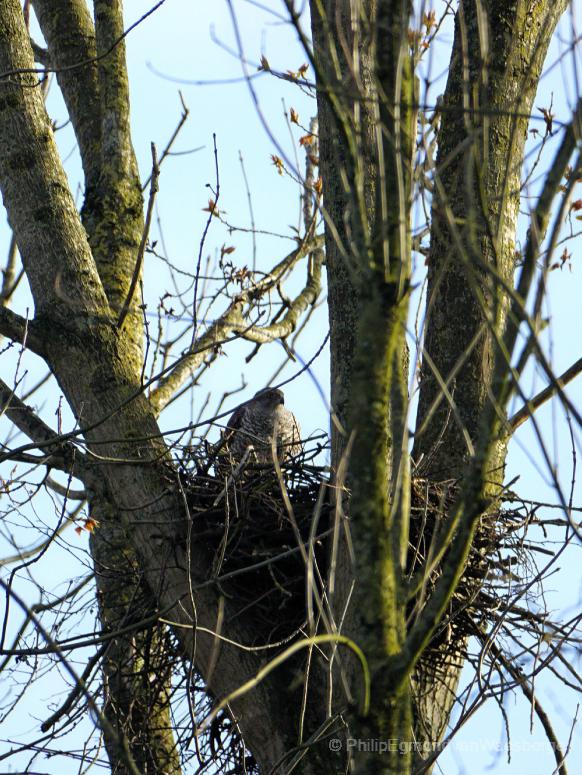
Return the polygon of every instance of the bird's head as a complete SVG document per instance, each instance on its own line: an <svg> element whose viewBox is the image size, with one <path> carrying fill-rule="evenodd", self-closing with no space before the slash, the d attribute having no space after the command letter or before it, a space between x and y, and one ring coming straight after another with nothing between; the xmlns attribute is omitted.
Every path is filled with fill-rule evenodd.
<svg viewBox="0 0 582 775"><path fill-rule="evenodd" d="M266 408L275 408L276 406L284 404L284 396L281 390L274 388L266 388L257 392L254 397L254 400L259 401Z"/></svg>

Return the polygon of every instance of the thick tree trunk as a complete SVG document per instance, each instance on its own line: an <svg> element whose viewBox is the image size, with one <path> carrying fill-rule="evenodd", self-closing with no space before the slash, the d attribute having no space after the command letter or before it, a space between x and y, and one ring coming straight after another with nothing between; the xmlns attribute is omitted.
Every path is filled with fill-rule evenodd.
<svg viewBox="0 0 582 775"><path fill-rule="evenodd" d="M339 546L337 569L336 618L344 621L344 630L362 647L369 662L371 677L371 709L368 715L353 718L349 734L357 739L406 740L411 726L411 698L400 668L406 635L406 593L402 576L408 538L407 367L405 335L410 281L410 225L412 157L416 127L412 62L407 50L408 2L361 3L353 14L351 3L312 3L312 21L318 83L319 130L324 193L331 343L331 406L341 419L342 435L332 426L332 466L339 473L344 453L348 456L347 483L352 495L347 502L353 557L348 540ZM356 772L407 773L409 766L409 754L391 750L381 762L356 751L354 757ZM343 613L355 578L352 606Z"/></svg>
<svg viewBox="0 0 582 775"><path fill-rule="evenodd" d="M124 32L121 6L116 3L96 4L98 39L85 0L34 1L34 9L40 24L78 142L85 178L83 222L102 283L114 313L119 312L127 294L136 259L143 226L143 204L137 167L129 130L129 104L124 41L115 44ZM179 773L180 766L172 729L169 701L171 676L166 668L166 644L157 627L133 633L112 642L103 659L106 698L105 711L113 729L129 740L129 747L141 771ZM90 506L101 527L92 537L91 545L99 594L99 609L103 630L114 631L129 618L136 621L155 611L156 604L148 588L139 582L135 554L117 513L102 499ZM125 336L133 342L131 357L136 375L141 367L143 331L142 318L135 295L125 326ZM124 747L105 730L105 741L112 767L120 775L124 772Z"/></svg>
<svg viewBox="0 0 582 775"><path fill-rule="evenodd" d="M147 586L156 592L160 616L172 624L186 655L192 657L203 676L215 665L209 689L215 697L224 697L256 674L262 661L253 653L214 638L220 593L207 586L197 590L196 585L206 580L212 560L198 544L184 550L184 510L176 476L151 408L141 389L135 339L116 327L117 297L108 298L67 183L35 76L17 71L33 69L34 64L18 0L8 0L0 6L0 73L4 74L0 96L0 184L11 227L17 240L35 303L35 319L30 324L31 335L42 344L47 361L75 415L102 478L104 495L124 526ZM231 704L246 742L266 772L296 741L296 724L281 699L286 693L286 682L280 671ZM239 618L231 628L228 602L224 617L232 643L253 644L257 635L251 623ZM101 549L96 555L97 568L103 568ZM117 601L110 599L106 605L115 607Z"/></svg>
<svg viewBox="0 0 582 775"><path fill-rule="evenodd" d="M320 146L320 168L323 180L326 247L326 262L328 285L331 360L330 378L332 418L331 428L333 468L338 471L348 443L352 369L361 307L358 268L369 248L369 224L361 218L374 218L375 185L377 175L375 126L378 107L374 83L374 63L373 30L358 23L359 37L354 37L354 25L349 2L311 2L312 33L318 83L317 99ZM359 195L365 197L366 204L362 213L358 200ZM338 46L338 32L344 36L345 46ZM333 66L334 61L339 63L339 69Z"/></svg>
<svg viewBox="0 0 582 775"><path fill-rule="evenodd" d="M516 261L515 243L524 149L530 115L549 41L568 0L535 4L513 0L479 2L464 0L457 11L450 71L442 105L432 216L430 253L428 263L427 313L424 347L430 359L424 358L413 456L419 474L434 482L463 479L472 448L491 430L483 426L484 408L491 402L494 332L503 332L509 304L508 287L512 287ZM429 650L417 668L414 680L416 713L414 738L422 743L439 741L445 732L456 697L465 644L443 643ZM489 495L496 496L504 478L505 447L500 443L487 474ZM445 399L442 381L446 383L453 403Z"/></svg>
<svg viewBox="0 0 582 775"><path fill-rule="evenodd" d="M104 737L113 775L131 775L121 741L126 740L136 765L143 775L178 775L181 771L179 751L173 732L170 707L173 660L168 649L167 627L156 622L157 606L154 595L142 579L136 554L117 513L101 497L93 496L90 515L98 522L98 528L92 533L90 542L96 580L100 622L105 633L125 632L109 642L102 661L104 681L103 690L103 712L110 723L113 735L105 731Z"/></svg>
<svg viewBox="0 0 582 775"><path fill-rule="evenodd" d="M466 465L479 441L484 454L491 429L483 425L492 386L494 334L503 332L515 264L515 238L524 147L529 115L550 38L567 2L555 3L495 2L478 4L463 1L458 12L450 75L442 108L429 263L428 307L423 375L414 451L419 473L432 480L462 480L468 470ZM332 462L336 471L361 415L384 411L387 426L383 442L380 429L353 443L351 525L357 557L362 561L356 582L366 588L366 567L374 567L377 584L383 572L374 565L375 552L366 552L366 539L359 540L357 513L360 488L369 494L364 513L373 522L373 493L378 493L381 478L372 474L395 441L390 408L399 402L386 396L399 385L399 368L388 375L392 355L373 344L392 327L385 314L391 303L385 296L377 307L385 313L365 322L373 307L373 293L364 291L357 272L370 255L382 266L381 250L373 235L385 239L390 221L382 218L382 185L386 185L389 213L397 212L397 174L388 175L379 165L377 133L394 142L389 83L377 77L382 59L395 55L392 40L384 29L376 38L375 19L385 14L394 21L398 3L360 3L352 17L350 4L312 3L313 40L319 81L318 97L321 159L327 227L327 256L331 342L331 406L341 421L342 434L332 425ZM440 741L449 721L463 662L462 650L443 643L418 664L413 680L415 713L414 730L404 737L422 743ZM487 452L487 470L479 474L490 482L483 494L475 483L477 499L496 495L503 480L504 446L500 443L493 454ZM339 554L337 587L343 591L339 602L346 600L351 570L347 549ZM378 503L378 514L405 512L395 501L396 489L389 494L390 471L384 470L386 504ZM378 546L395 538L380 518L374 525L366 523ZM385 397L371 400L375 369L385 369ZM370 611L370 630L381 628L382 617L369 606L370 596L359 599L360 608ZM447 402L440 378L444 379L454 400L454 411ZM398 588L398 582L380 585L388 597ZM355 638L363 638L369 655L370 642L356 625ZM386 627L396 639L398 626L394 621ZM363 216L358 209L364 202L367 210ZM369 358L357 358L365 348ZM384 158L391 159L389 146Z"/></svg>
<svg viewBox="0 0 582 775"><path fill-rule="evenodd" d="M237 601L226 600L221 607L219 589L208 585L213 559L195 537L190 547L185 544L187 518L177 475L156 422L156 410L143 394L135 328L127 324L119 330L116 315L135 252L111 223L112 254L101 264L96 259L78 214L59 159L49 119L31 69L34 64L18 0L8 0L0 5L0 102L0 187L34 297L35 317L28 326L31 338L51 369L78 422L79 434L88 448L100 485L93 502L104 522L103 532L97 530L92 540L104 628L109 629L121 623L130 603L106 578L112 564L117 573L127 557L130 567L137 559L142 584L155 594L157 614L172 627L185 655L207 681L211 696L222 699L256 676L271 654L246 648L265 642L252 619L239 616ZM290 687L289 673L283 668L271 673L254 688L228 704L245 742L263 771L267 772L300 742L299 733L300 691ZM135 710L146 707L152 699L137 682L127 692L127 679L141 659L141 635L132 655L123 636L113 642L106 668L111 709L121 732L125 723L134 725L128 753L142 762L145 748L156 752L155 761L177 764L168 735L156 741L153 730ZM296 772L337 772L337 764L324 741L301 762ZM325 718L320 705L308 708L303 733L307 739ZM169 710L164 682L153 700L161 717ZM92 243L93 251L106 251L107 239L100 233ZM123 742L113 735L107 743L114 756ZM221 610L223 641L214 636ZM112 765L132 770L128 756ZM127 656L131 663L126 674L119 666ZM122 209L122 219L139 215ZM130 154L128 170L136 187ZM125 535L131 543L124 548Z"/></svg>

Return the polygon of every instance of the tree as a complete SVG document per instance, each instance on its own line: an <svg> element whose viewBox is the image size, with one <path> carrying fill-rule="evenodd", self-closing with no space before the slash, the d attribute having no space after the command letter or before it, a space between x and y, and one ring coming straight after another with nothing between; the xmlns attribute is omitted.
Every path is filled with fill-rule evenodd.
<svg viewBox="0 0 582 775"><path fill-rule="evenodd" d="M41 643L22 649L5 645L9 611L26 604L10 577L3 583L7 604L1 647L7 659L55 653L74 682L72 692L56 714L42 724L45 733L83 701L96 713L113 772L179 772L182 764L172 731L172 670L183 660L193 729L179 741L202 740L207 756L239 767L237 746L243 745L260 771L338 772L350 761L354 772L410 773L430 770L449 726L471 637L484 644L480 658L527 696L555 747L557 767L565 773L562 749L534 691L533 678L519 671L496 636L509 616L522 624L523 639L545 636L548 612L520 607L521 592L495 613L503 594L490 576L513 570L517 509L510 510L504 464L511 433L550 397L558 397L576 425L581 418L563 388L580 370L579 361L558 379L553 373L540 334L546 285L565 216L575 214L582 115L580 103L559 133L557 151L539 187L522 250L516 248L528 129L547 48L568 2L464 1L457 10L446 93L434 108L425 104L416 72L441 23L427 10L419 31L410 28L411 6L403 0L353 3L312 0L310 36L293 0L284 0L285 19L295 27L316 77L312 84L305 68L278 74L263 57L261 70L316 91L319 128L306 130L307 171L303 180L304 221L294 249L263 276L230 262L227 246L220 251L221 288L207 294L202 266L204 234L192 287L176 302L194 312L186 348L174 362L157 357L170 343L149 335L140 294L145 254L160 171L155 147L146 209L131 139L121 3L95 1L93 20L82 0L32 3L48 49L32 45L20 4L7 0L0 9L0 185L14 238L34 302L33 319L2 307L0 333L47 365L75 419L73 431L52 428L19 397L19 383L1 385L3 412L30 442L6 448L3 459L65 472L63 520L77 479L87 500L100 627L83 676L71 669L66 643L44 626L37 606L26 613ZM159 413L235 339L262 345L289 337L312 313L326 261L331 361L331 480L304 459L289 471L221 470L220 447L201 441L189 459L175 455L176 442L159 431ZM43 76L54 70L73 126L83 166L85 198L79 214L68 185L43 100ZM425 252L428 270L424 332L417 346L422 376L412 439L407 331L414 281L412 251ZM430 201L429 246L411 229L417 194ZM531 399L522 377L532 357L544 371L550 387ZM290 300L280 288L304 261L307 279ZM266 551L265 534L296 541L272 546L265 562L254 562L251 545ZM399 741L382 755L348 743L354 740ZM553 138L553 115L544 107L540 155ZM281 567L295 574L298 560L302 575L281 592L276 576ZM104 678L98 701L86 687L99 664ZM218 180L208 207L208 223L221 215ZM200 326L203 304L221 309L212 325ZM230 507L246 508L234 529L238 544L230 540ZM277 601L262 608L247 598L251 591ZM559 621L551 630L566 645L570 633ZM517 394L524 409L509 415L510 399ZM283 153L272 157L279 172L287 168ZM276 516L288 532L268 529ZM61 523L41 550L49 551ZM556 484L565 513L569 504Z"/></svg>

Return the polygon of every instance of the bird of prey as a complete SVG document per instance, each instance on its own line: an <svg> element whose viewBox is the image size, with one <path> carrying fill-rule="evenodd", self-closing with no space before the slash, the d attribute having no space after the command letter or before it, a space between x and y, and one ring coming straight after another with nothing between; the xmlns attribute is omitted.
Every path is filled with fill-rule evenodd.
<svg viewBox="0 0 582 775"><path fill-rule="evenodd" d="M223 438L228 452L233 461L240 461L251 447L249 459L260 464L272 464L274 454L280 463L299 454L302 450L299 425L293 413L285 408L283 392L279 389L267 388L257 392L254 397L237 408L229 419Z"/></svg>

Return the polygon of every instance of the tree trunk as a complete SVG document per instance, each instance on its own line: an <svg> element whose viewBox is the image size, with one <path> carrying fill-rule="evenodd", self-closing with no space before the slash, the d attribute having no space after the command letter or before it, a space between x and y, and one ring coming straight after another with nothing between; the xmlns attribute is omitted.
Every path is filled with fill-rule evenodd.
<svg viewBox="0 0 582 775"><path fill-rule="evenodd" d="M141 369L134 332L116 328L117 309L124 290L114 282L119 270L127 273L130 250L113 252L105 274L112 273L114 290L109 298L79 217L55 145L52 128L32 71L34 64L20 6L16 0L8 0L0 6L0 73L24 72L3 81L0 104L0 184L9 220L17 241L35 302L35 319L30 324L31 335L41 341L45 358L78 421L80 432L97 464L105 496L131 540L130 558L137 555L144 583L155 592L159 615L172 624L187 656L192 657L203 676L215 665L209 689L215 697L224 697L257 673L261 663L257 655L218 641L214 637L220 593L211 587L195 588L206 579L212 560L196 542L187 552L184 546L185 516L177 478L151 408L141 389ZM281 699L286 693L286 682L279 672L231 704L245 740L265 772L296 742L296 727ZM251 623L238 619L228 634L234 643L253 644L256 636ZM111 597L102 610L119 610L120 598ZM96 568L102 568L106 546L96 554ZM167 712L165 690L161 691L160 702ZM155 750L157 741L150 738L147 745ZM232 616L227 602L224 621ZM115 529L115 542L123 535ZM117 670L115 661L108 669Z"/></svg>
<svg viewBox="0 0 582 775"><path fill-rule="evenodd" d="M412 61L407 50L409 3L386 2L360 4L358 13L352 15L350 3L312 3L312 20L317 76L321 158L324 194L331 345L331 403L342 424L342 435L332 425L332 467L338 475L344 454L348 456L347 483L352 495L343 505L349 509L349 531L353 545L353 557L347 540L340 545L337 568L336 619L344 621L344 630L362 647L369 662L371 678L371 710L367 716L355 715L349 730L354 739L406 740L411 726L411 698L400 668L406 635L406 603L402 572L408 538L409 496L407 445L407 350L405 337L410 285L410 227L412 156L416 131L415 90ZM391 749L380 762L356 750L354 757L356 772L408 773L410 754ZM356 581L351 609L344 615L354 577Z"/></svg>
<svg viewBox="0 0 582 775"><path fill-rule="evenodd" d="M83 222L103 287L113 313L119 312L127 295L136 260L143 227L143 203L137 165L129 132L129 101L124 42L117 42L123 31L121 4L96 3L95 11L97 35L84 0L57 2L35 0L34 6L77 138L85 177ZM141 771L179 773L180 766L172 731L169 701L171 676L162 670L167 646L158 626L114 640L106 652L103 668L106 698L105 711L114 729L129 739L130 749ZM129 618L138 621L156 610L154 599L137 574L135 553L117 514L102 500L89 504L100 526L90 541L99 593L99 610L103 629L112 632ZM138 297L134 296L123 334L132 342L131 358L136 376L141 368L143 329ZM105 731L105 742L114 772L122 774L124 748ZM147 664L144 649L151 664Z"/></svg>
<svg viewBox="0 0 582 775"><path fill-rule="evenodd" d="M473 447L491 430L483 425L486 405L491 402L494 337L504 330L516 261L515 243L524 149L530 115L548 45L557 23L568 2L536 3L511 1L475 2L464 0L456 13L455 32L448 80L442 104L432 212L430 255L428 261L427 313L424 346L429 358L424 358L413 456L419 474L432 481L462 481L471 455L468 440ZM466 643L442 643L428 650L414 676L415 708L415 739L429 743L441 740L453 711ZM490 496L498 496L504 478L505 445L499 444L487 475ZM445 382L452 397L452 406L444 396L441 381Z"/></svg>
<svg viewBox="0 0 582 775"><path fill-rule="evenodd" d="M413 457L417 474L432 480L463 480L473 450L491 433L484 410L491 392L494 336L503 334L515 266L515 237L520 191L520 177L528 121L549 41L567 2L553 3L495 2L478 4L463 1L457 14L451 68L443 102L432 214L425 352ZM390 490L391 471L375 472L397 437L405 450L404 435L394 427L389 409L399 403L391 391L401 392L402 371L395 367L395 351L375 347L375 341L394 328L385 316L392 303L385 295L374 301L374 289L382 286L380 279L367 286L358 281L358 268L371 254L379 265L378 241L390 234L389 218L382 218L382 184L388 199L388 213L397 213L397 171L386 175L379 164L377 131L392 142L397 135L391 126L390 81L383 83L378 70L397 48L378 20L397 17L398 3L358 3L358 12L350 17L350 4L312 3L313 38L318 78L319 134L326 217L326 243L329 295L332 408L340 420L341 434L332 423L332 464L337 472L352 433L365 415L384 412L386 428L354 438L349 482L354 488L349 518L359 570L355 575L364 595L354 597L368 613L372 642L382 624L381 607L371 605L365 578L383 577L373 559L383 542L403 539L390 533L390 519L382 525L382 515L397 513L405 524L404 488ZM463 664L463 644L442 643L431 648L414 672L414 734L409 733L402 739L433 743L441 739L449 721ZM487 460L485 500L498 495L503 479L505 447L501 442ZM339 602L346 601L352 575L348 549L338 559ZM363 489L369 496L362 514L376 546L368 546L365 529L359 536L358 500ZM375 401L369 385L377 368L383 374ZM365 629L354 628L355 636L373 654ZM380 586L388 597L398 589L398 581ZM388 622L386 632L395 637L400 625ZM441 380L445 380L455 406L447 402ZM398 343L400 359L405 360L405 341ZM404 106L415 104L408 94L401 99ZM390 160L390 147L382 149Z"/></svg>

